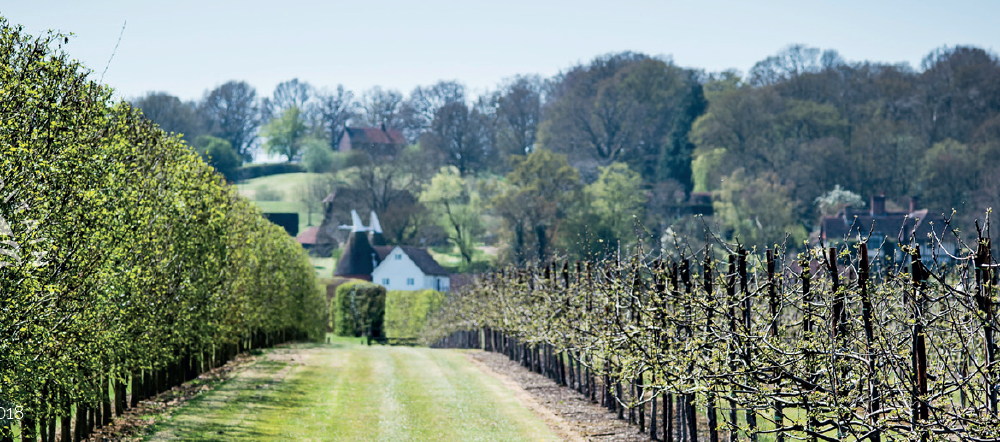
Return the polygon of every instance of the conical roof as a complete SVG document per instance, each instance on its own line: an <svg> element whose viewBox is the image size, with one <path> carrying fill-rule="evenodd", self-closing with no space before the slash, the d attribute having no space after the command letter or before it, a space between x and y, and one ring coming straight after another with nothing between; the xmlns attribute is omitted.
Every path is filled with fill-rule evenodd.
<svg viewBox="0 0 1000 442"><path fill-rule="evenodd" d="M371 281L371 274L378 262L378 256L369 241L367 234L368 229L363 226L356 211L352 211L352 231L347 241L342 255L334 272L335 276L366 280Z"/></svg>
<svg viewBox="0 0 1000 442"><path fill-rule="evenodd" d="M375 212L371 210L370 217L370 223L369 228L372 232L371 239L371 244L374 246L385 246L386 242L377 216Z"/></svg>

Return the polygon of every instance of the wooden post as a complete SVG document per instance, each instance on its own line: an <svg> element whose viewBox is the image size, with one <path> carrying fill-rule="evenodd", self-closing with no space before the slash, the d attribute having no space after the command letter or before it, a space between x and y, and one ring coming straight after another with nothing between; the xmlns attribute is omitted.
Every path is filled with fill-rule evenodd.
<svg viewBox="0 0 1000 442"><path fill-rule="evenodd" d="M927 376L927 361L925 336L923 320L924 299L926 295L926 286L927 272L922 263L920 254L919 245L915 245L911 257L911 274L913 286L912 303L914 325L912 329L912 344L913 366L915 381L913 396L912 425L912 431L916 431L921 421L929 420L929 409L925 398L928 391ZM928 431L921 431L921 440L925 442L930 438Z"/></svg>
<svg viewBox="0 0 1000 442"><path fill-rule="evenodd" d="M726 283L729 322L729 330L730 334L728 354L730 370L734 371L737 369L735 344L737 332L737 305L735 291L735 287L737 274L736 265L736 256L731 253L728 257L728 271ZM729 399L729 442L738 442L738 427L737 404L735 399ZM732 382L730 396L731 398L735 396L735 386Z"/></svg>
<svg viewBox="0 0 1000 442"><path fill-rule="evenodd" d="M869 400L868 409L871 416L872 426L876 428L869 437L870 442L879 442L881 438L881 431L877 429L879 425L879 419L876 411L881 409L879 387L877 383L874 349L874 342L873 307L869 290L869 280L870 276L868 248L866 243L861 243L859 249L860 256L859 289L862 302L862 314L866 339L866 354L868 362L868 376Z"/></svg>
<svg viewBox="0 0 1000 442"><path fill-rule="evenodd" d="M714 309L714 303L712 273L712 263L710 250L706 250L706 255L703 270L703 281L707 307L705 331L706 335L710 335L713 329ZM706 400L707 404L706 411L709 429L709 434L710 442L719 442L718 425L717 421L716 400L714 381L708 390ZM712 348L707 350L711 352Z"/></svg>
<svg viewBox="0 0 1000 442"><path fill-rule="evenodd" d="M773 249L766 249L767 292L769 303L769 312L771 319L768 331L768 335L772 340L777 341L778 336L779 320L781 309L781 302L777 289L776 291L775 270L776 263ZM782 428L784 424L783 406L780 399L776 398L773 403L774 413L774 420L776 428ZM784 432L779 431L776 436L776 442L785 442L785 437ZM781 393L781 379L775 376L777 384L775 386L779 397Z"/></svg>
<svg viewBox="0 0 1000 442"><path fill-rule="evenodd" d="M752 303L749 291L748 283L747 264L747 251L741 247L738 250L738 267L740 283L740 297L742 301L743 324L745 333L750 334L753 328L752 313ZM747 424L748 432L751 442L757 442L758 437L757 432L757 426L756 413L751 403L748 406L745 410L745 417ZM744 361L747 367L751 367L753 361L748 344L742 349L743 353Z"/></svg>

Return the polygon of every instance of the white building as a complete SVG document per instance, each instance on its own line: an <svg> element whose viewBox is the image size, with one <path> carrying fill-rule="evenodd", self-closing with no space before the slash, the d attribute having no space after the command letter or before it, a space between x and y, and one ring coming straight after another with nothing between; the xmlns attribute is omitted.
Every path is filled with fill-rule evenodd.
<svg viewBox="0 0 1000 442"><path fill-rule="evenodd" d="M436 262L425 249L405 246L375 247L381 261L372 272L372 281L383 286L388 290L416 290L431 289L441 291L448 291L450 284L449 273Z"/></svg>

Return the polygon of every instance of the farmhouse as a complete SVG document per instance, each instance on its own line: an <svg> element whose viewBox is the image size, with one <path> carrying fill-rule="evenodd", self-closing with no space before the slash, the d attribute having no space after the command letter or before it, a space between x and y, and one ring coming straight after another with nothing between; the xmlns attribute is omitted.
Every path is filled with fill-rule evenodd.
<svg viewBox="0 0 1000 442"><path fill-rule="evenodd" d="M354 150L360 150L366 152L374 158L386 156L391 157L401 148L406 146L407 142L401 131L397 129L387 129L384 124L380 128L368 127L345 127L345 132L338 144L338 150L345 153Z"/></svg>
<svg viewBox="0 0 1000 442"><path fill-rule="evenodd" d="M827 244L835 244L839 242L855 242L864 237L868 238L870 258L881 256L899 262L906 259L897 245L910 243L911 238L921 246L922 260L931 260L936 253L940 261L949 261L956 248L956 239L946 230L944 217L941 213L935 214L927 209L918 209L916 198L911 199L909 210L897 211L886 211L886 196L872 196L870 207L866 209L845 208L837 216L825 217L821 222L820 239Z"/></svg>
<svg viewBox="0 0 1000 442"><path fill-rule="evenodd" d="M372 281L384 286L389 290L415 290L432 289L442 291L450 290L450 274L436 262L426 249L407 246L386 246L380 223L375 212L371 212L369 227L363 226L356 210L351 210L352 226L342 255L334 272L335 276ZM341 226L344 230L349 226Z"/></svg>
<svg viewBox="0 0 1000 442"><path fill-rule="evenodd" d="M424 248L404 246L387 246L379 248L379 254L382 258L381 263L372 271L372 281L384 286L389 290L416 290L431 289L441 291L449 291L450 280L448 272L437 263Z"/></svg>

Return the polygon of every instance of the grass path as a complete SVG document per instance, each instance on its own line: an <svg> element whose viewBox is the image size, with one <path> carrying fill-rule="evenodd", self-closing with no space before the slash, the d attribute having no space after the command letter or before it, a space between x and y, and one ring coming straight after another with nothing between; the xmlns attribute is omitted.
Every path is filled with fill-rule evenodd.
<svg viewBox="0 0 1000 442"><path fill-rule="evenodd" d="M192 441L240 440L265 441L549 441L560 440L543 421L521 404L510 389L472 365L460 352L419 348L364 346L341 342L327 345L300 345L267 351L257 363L216 389L190 402L159 422L147 441L181 440Z"/></svg>

